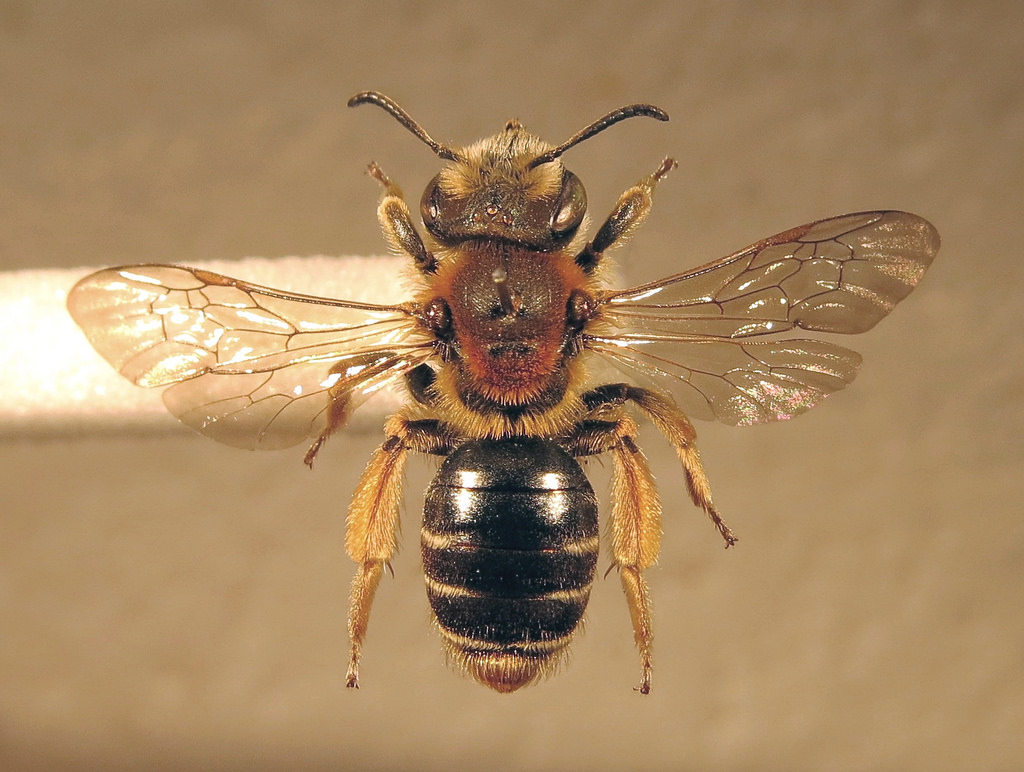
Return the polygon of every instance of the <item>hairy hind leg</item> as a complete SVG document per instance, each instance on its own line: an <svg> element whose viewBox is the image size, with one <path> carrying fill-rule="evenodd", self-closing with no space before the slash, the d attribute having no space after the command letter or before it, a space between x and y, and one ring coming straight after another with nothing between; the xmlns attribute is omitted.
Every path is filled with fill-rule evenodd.
<svg viewBox="0 0 1024 772"><path fill-rule="evenodd" d="M372 456L360 479L350 505L347 519L346 550L358 567L351 589L348 625L350 652L346 681L347 687L358 688L358 668L374 595L382 574L397 548L398 507L401 497L404 466L409 450L424 453L444 453L451 449L453 439L451 432L436 420L410 420L401 415L394 415L387 420L385 440Z"/></svg>
<svg viewBox="0 0 1024 772"><path fill-rule="evenodd" d="M612 533L614 564L618 569L628 601L635 639L641 658L642 677L638 690L646 694L650 691L653 632L651 621L651 598L642 572L656 561L659 549L661 504L647 463L636 442L637 427L633 420L622 414L626 402L633 402L670 441L683 466L690 495L695 504L706 512L729 547L737 541L736 537L722 519L712 501L710 487L695 446L696 432L687 418L672 401L656 392L620 383L601 386L583 395L583 403L590 411L589 418L581 421L563 441L576 456L611 452L613 459L612 498Z"/></svg>
<svg viewBox="0 0 1024 772"><path fill-rule="evenodd" d="M621 417L610 421L583 421L567 441L570 450L579 456L605 452L611 453L613 461L611 530L613 566L618 569L628 605L636 644L641 660L641 680L637 690L644 694L650 692L653 633L650 594L642 571L656 562L660 546L661 528L661 504L647 462L636 442L637 425L630 417Z"/></svg>

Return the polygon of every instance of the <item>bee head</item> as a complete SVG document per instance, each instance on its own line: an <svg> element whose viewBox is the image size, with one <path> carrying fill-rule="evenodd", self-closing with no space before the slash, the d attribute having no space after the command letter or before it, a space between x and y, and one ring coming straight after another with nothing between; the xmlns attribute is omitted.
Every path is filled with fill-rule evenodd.
<svg viewBox="0 0 1024 772"><path fill-rule="evenodd" d="M476 239L502 240L539 251L551 251L564 247L575 236L586 216L587 198L584 186L576 175L564 168L559 156L571 147L625 118L643 116L667 120L665 112L649 105L631 105L612 112L582 130L560 145L553 147L530 133L517 120L510 120L500 133L464 148L452 149L433 140L406 112L390 99L376 92L363 92L349 100L349 106L367 103L376 104L394 117L448 163L428 184L421 199L421 216L428 231L441 244L449 246Z"/></svg>
<svg viewBox="0 0 1024 772"><path fill-rule="evenodd" d="M448 246L472 239L500 239L541 251L549 251L565 245L576 234L586 215L587 197L582 182L556 158L541 164L532 164L536 159L554 148L528 132L518 121L508 121L502 132L457 151L458 159L447 164L427 186L422 197L420 209L424 224L434 238Z"/></svg>

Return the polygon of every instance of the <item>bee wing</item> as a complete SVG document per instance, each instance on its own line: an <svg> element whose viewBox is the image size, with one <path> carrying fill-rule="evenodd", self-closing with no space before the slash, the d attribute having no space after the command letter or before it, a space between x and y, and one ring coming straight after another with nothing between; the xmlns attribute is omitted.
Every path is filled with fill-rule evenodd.
<svg viewBox="0 0 1024 772"><path fill-rule="evenodd" d="M938 251L939 237L934 227L922 218L904 212L878 211L839 216L804 225L768 238L730 256L688 272L626 290L610 292L600 298L600 331L586 338L587 348L612 358L616 363L666 382L683 409L693 416L741 425L787 419L805 411L854 379L861 360L857 353L828 341L793 338L794 330L852 334L869 330L915 287Z"/></svg>
<svg viewBox="0 0 1024 772"><path fill-rule="evenodd" d="M289 293L251 284L200 269L161 265L145 265L106 269L84 278L69 292L68 309L97 351L126 378L143 387L171 386L162 394L167 408L184 423L217 440L236 447L270 449L287 447L319 434L327 425L327 410L336 400L354 401L377 390L430 357L433 347L420 332L411 308L342 301Z"/></svg>

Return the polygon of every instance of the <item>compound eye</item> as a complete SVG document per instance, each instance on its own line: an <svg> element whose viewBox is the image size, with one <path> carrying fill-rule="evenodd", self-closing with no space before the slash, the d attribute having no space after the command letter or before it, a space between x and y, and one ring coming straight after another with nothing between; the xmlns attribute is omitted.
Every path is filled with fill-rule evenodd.
<svg viewBox="0 0 1024 772"><path fill-rule="evenodd" d="M421 199L420 208L421 217L425 226L433 233L436 225L442 214L443 196L440 185L440 175L436 175L431 181L426 188Z"/></svg>
<svg viewBox="0 0 1024 772"><path fill-rule="evenodd" d="M557 236L564 236L572 233L579 227L586 213L587 207L587 196L582 183L576 175L566 170L563 175L563 181L561 191L550 224L552 233Z"/></svg>

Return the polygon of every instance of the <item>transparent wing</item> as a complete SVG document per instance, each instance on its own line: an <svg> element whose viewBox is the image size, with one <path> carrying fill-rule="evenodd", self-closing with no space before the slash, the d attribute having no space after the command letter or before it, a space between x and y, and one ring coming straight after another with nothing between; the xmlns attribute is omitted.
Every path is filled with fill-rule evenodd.
<svg viewBox="0 0 1024 772"><path fill-rule="evenodd" d="M237 447L273 449L291 446L319 434L327 425L329 407L340 399L350 403L377 390L430 357L433 346L420 331L410 308L334 300L281 292L198 269L161 265L143 265L107 269L86 277L69 292L68 309L97 351L126 378L143 387L170 386L163 394L168 409L186 424L224 443Z"/></svg>
<svg viewBox="0 0 1024 772"><path fill-rule="evenodd" d="M804 411L853 380L861 359L855 352L827 341L792 338L794 330L852 334L869 330L917 285L939 248L937 230L924 219L904 212L880 211L845 215L804 225L766 239L728 257L693 270L626 290L609 292L601 298L600 323L586 341L587 348L614 359L618 365L658 378L690 415L741 425L787 419Z"/></svg>

